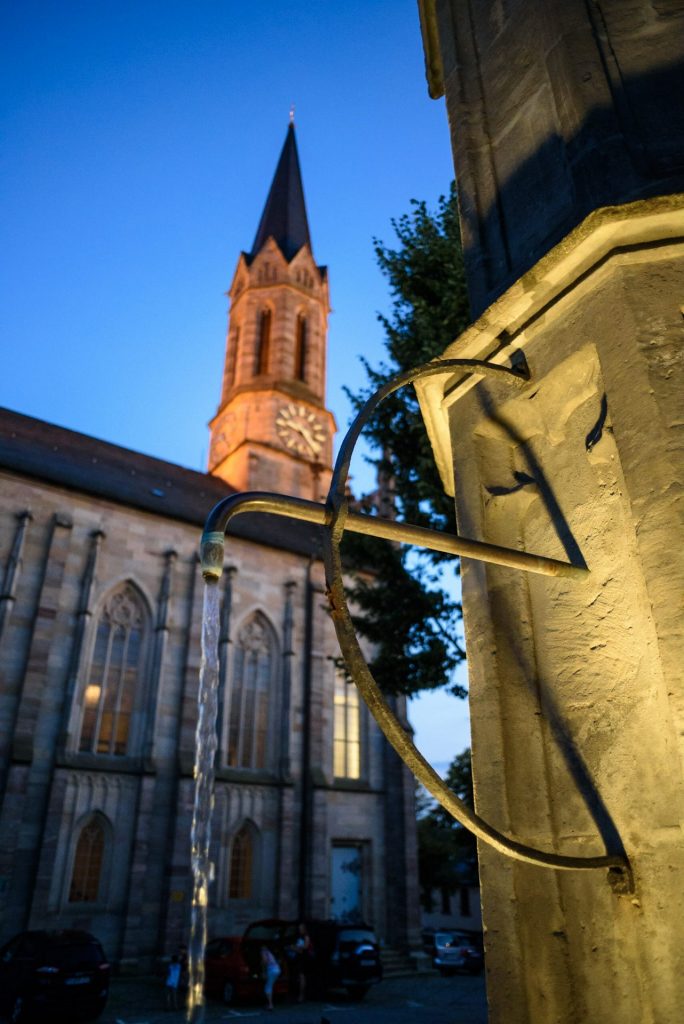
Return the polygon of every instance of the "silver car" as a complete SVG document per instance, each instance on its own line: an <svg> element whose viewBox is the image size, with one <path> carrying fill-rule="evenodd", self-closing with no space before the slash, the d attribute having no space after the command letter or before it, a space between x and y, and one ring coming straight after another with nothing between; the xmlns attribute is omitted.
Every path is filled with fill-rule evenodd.
<svg viewBox="0 0 684 1024"><path fill-rule="evenodd" d="M482 954L473 944L468 936L464 933L458 932L436 931L433 937L432 960L433 966L439 970L442 975L463 971L475 974L482 970L483 962Z"/></svg>

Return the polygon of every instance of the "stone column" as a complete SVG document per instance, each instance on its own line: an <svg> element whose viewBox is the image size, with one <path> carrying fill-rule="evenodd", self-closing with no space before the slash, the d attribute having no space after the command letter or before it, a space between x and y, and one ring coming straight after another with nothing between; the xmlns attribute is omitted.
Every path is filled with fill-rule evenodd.
<svg viewBox="0 0 684 1024"><path fill-rule="evenodd" d="M12 544L4 571L0 593L0 641L4 632L5 626L9 620L15 600L15 592L22 565L22 555L25 536L28 524L33 518L29 510L25 510L17 515L17 525Z"/></svg>
<svg viewBox="0 0 684 1024"><path fill-rule="evenodd" d="M145 712L145 727L143 751L143 770L136 782L134 834L130 852L119 959L120 963L152 968L161 924L161 916L165 893L164 865L169 823L173 815L173 803L176 787L176 764L159 749L160 722L170 686L167 678L169 666L168 650L170 629L169 612L173 589L174 568L178 557L176 550L165 551L156 609L156 619Z"/></svg>
<svg viewBox="0 0 684 1024"><path fill-rule="evenodd" d="M473 313L477 315L597 208L684 190L684 12L678 0L419 0L430 92L435 97L445 95L458 188L464 252Z"/></svg>
<svg viewBox="0 0 684 1024"><path fill-rule="evenodd" d="M680 6L666 2L442 2L421 5L434 93L445 90L453 138L471 300L479 319L444 355L527 362L531 383L520 393L473 377L432 380L418 390L446 490L454 495L460 534L589 566L585 581L557 580L463 560L463 600L470 678L476 808L483 817L520 841L548 850L583 856L625 848L634 873L635 892L618 896L602 871L558 872L512 862L480 845L490 1024L669 1024L679 1019L684 1001L684 744L681 596L684 582L681 507L681 376L684 278L684 143Z"/></svg>
<svg viewBox="0 0 684 1024"><path fill-rule="evenodd" d="M0 874L10 878L0 901L3 938L28 925L45 826L46 804L49 794L65 678L64 664L68 662L69 632L65 625L69 620L69 583L66 569L71 547L72 520L64 514L55 514L50 522L38 593L31 626L30 641L16 704L16 716L9 730L12 746L5 793L0 820Z"/></svg>

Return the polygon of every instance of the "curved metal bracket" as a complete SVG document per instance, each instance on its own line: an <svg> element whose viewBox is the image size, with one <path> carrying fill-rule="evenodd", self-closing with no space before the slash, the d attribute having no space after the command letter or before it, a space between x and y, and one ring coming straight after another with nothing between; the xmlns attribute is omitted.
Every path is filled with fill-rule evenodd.
<svg viewBox="0 0 684 1024"><path fill-rule="evenodd" d="M324 563L332 618L346 666L385 737L419 781L457 821L483 841L513 859L543 867L564 870L607 868L610 882L615 892L632 891L632 876L627 856L617 854L587 857L566 856L532 848L501 833L464 804L446 785L413 743L384 698L371 673L355 633L344 590L340 546L344 529L548 575L580 577L589 573L585 567L378 518L349 512L346 485L351 457L361 431L381 401L400 388L420 378L460 369L504 380L521 387L528 381L526 374L482 360L455 359L431 362L393 378L369 399L356 416L339 450L326 504L255 491L233 495L218 503L208 516L201 542L201 563L204 579L217 580L222 573L225 532L232 516L249 511L269 512L324 525Z"/></svg>

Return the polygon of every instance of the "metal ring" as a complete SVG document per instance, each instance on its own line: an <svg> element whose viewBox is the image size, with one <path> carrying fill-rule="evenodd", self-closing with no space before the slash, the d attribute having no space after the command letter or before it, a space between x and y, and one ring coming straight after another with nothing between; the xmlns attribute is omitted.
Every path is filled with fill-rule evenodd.
<svg viewBox="0 0 684 1024"><path fill-rule="evenodd" d="M509 837L492 826L463 803L449 788L417 748L385 700L368 666L355 632L344 591L340 547L348 505L346 485L351 457L361 431L379 404L392 393L415 380L461 368L481 375L505 379L520 386L529 379L514 370L481 360L452 359L432 362L398 375L378 390L364 405L355 418L343 442L336 461L327 500L328 528L323 531L324 558L327 588L332 617L341 651L348 669L365 702L386 738L417 779L456 820L485 843L516 860L544 867L565 870L608 868L615 874L626 872L628 879L625 888L631 889L631 871L626 856L608 854L596 857L565 856L532 848Z"/></svg>

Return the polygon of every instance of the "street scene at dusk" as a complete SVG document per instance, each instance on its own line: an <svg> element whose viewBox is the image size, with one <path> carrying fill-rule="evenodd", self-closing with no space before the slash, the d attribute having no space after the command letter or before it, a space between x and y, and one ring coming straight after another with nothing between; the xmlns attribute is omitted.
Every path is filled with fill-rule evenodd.
<svg viewBox="0 0 684 1024"><path fill-rule="evenodd" d="M230 0L28 0L4 7L0 44L2 371L0 375L0 1022L137 1024L276 1019L295 1024L679 1024L684 997L684 685L682 681L681 376L684 330L684 11L681 0L272 0L253 6Z"/></svg>

